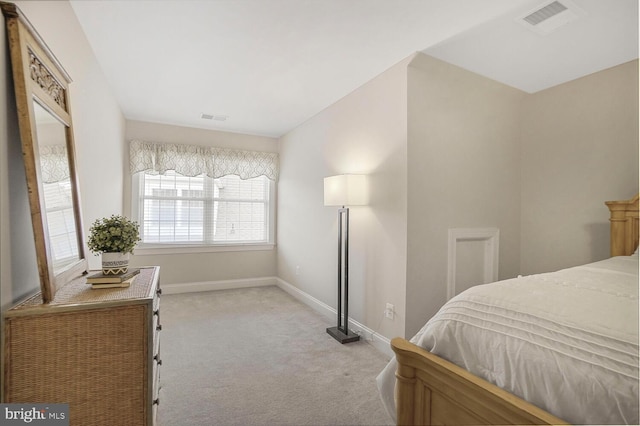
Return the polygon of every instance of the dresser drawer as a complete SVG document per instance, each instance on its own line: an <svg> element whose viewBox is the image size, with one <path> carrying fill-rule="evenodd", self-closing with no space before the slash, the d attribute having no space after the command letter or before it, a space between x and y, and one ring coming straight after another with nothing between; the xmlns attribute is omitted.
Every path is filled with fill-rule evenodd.
<svg viewBox="0 0 640 426"><path fill-rule="evenodd" d="M152 351L153 355L152 366L152 377L151 390L152 399L151 424L156 426L158 412L160 401L160 372L162 361L160 351L160 333L162 326L160 316L160 304L161 290L158 283L158 287L154 296L152 306L153 310L152 315Z"/></svg>
<svg viewBox="0 0 640 426"><path fill-rule="evenodd" d="M85 277L80 277L61 288L49 304L43 306L39 293L4 312L4 364L2 369L4 388L3 402L12 403L69 403L71 424L99 426L127 425L146 426L154 424L159 392L159 295L156 290L159 277L159 267L142 267L140 273L129 287L94 290L87 284Z"/></svg>
<svg viewBox="0 0 640 426"><path fill-rule="evenodd" d="M161 295L162 292L160 288L158 287L154 295L153 302L153 307L154 311L158 309Z"/></svg>
<svg viewBox="0 0 640 426"><path fill-rule="evenodd" d="M157 419L158 413L159 403L154 403L152 407L151 424L152 425L154 426L157 425Z"/></svg>
<svg viewBox="0 0 640 426"><path fill-rule="evenodd" d="M153 391L151 419L151 424L156 426L157 422L157 415L159 407L160 401L160 363L154 361L153 366L153 383L152 387Z"/></svg>
<svg viewBox="0 0 640 426"><path fill-rule="evenodd" d="M161 331L162 327L160 320L160 311L161 310L157 309L153 311L153 336L154 340L160 339L159 338L159 332Z"/></svg>
<svg viewBox="0 0 640 426"><path fill-rule="evenodd" d="M153 394L152 392L154 404L159 399L160 381L160 364L156 362L154 362L153 367Z"/></svg>

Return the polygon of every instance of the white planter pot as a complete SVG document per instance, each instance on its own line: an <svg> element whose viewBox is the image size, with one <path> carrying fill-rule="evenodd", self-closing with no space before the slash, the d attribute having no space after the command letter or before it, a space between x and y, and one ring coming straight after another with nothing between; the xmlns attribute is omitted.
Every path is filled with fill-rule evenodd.
<svg viewBox="0 0 640 426"><path fill-rule="evenodd" d="M113 253L102 253L102 273L106 275L116 275L125 273L128 269L129 261L130 257L130 253L125 253L115 252Z"/></svg>

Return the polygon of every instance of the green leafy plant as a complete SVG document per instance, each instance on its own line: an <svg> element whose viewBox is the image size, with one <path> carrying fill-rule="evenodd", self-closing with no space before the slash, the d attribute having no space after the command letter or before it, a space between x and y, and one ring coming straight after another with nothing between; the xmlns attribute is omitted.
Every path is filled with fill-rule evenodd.
<svg viewBox="0 0 640 426"><path fill-rule="evenodd" d="M119 215L112 215L111 217L99 219L92 224L88 241L88 247L94 254L119 252L124 253L132 253L136 243L140 241L139 232L139 226L137 222L129 220L127 217Z"/></svg>

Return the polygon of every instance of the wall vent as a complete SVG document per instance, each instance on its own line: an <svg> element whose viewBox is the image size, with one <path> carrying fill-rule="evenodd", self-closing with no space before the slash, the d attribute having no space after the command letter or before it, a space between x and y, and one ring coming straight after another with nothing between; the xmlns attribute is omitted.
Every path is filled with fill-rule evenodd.
<svg viewBox="0 0 640 426"><path fill-rule="evenodd" d="M542 35L546 35L571 22L579 18L584 12L570 0L555 1L547 2L529 11L525 14L518 17L516 21L533 31Z"/></svg>

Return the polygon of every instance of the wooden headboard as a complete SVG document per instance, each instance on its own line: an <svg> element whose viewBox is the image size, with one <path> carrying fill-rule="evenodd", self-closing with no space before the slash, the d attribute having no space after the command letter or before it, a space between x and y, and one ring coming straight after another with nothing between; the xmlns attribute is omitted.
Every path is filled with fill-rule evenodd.
<svg viewBox="0 0 640 426"><path fill-rule="evenodd" d="M605 202L610 211L610 252L611 256L619 256L632 255L637 248L639 241L639 195L629 200L617 201L609 201Z"/></svg>

